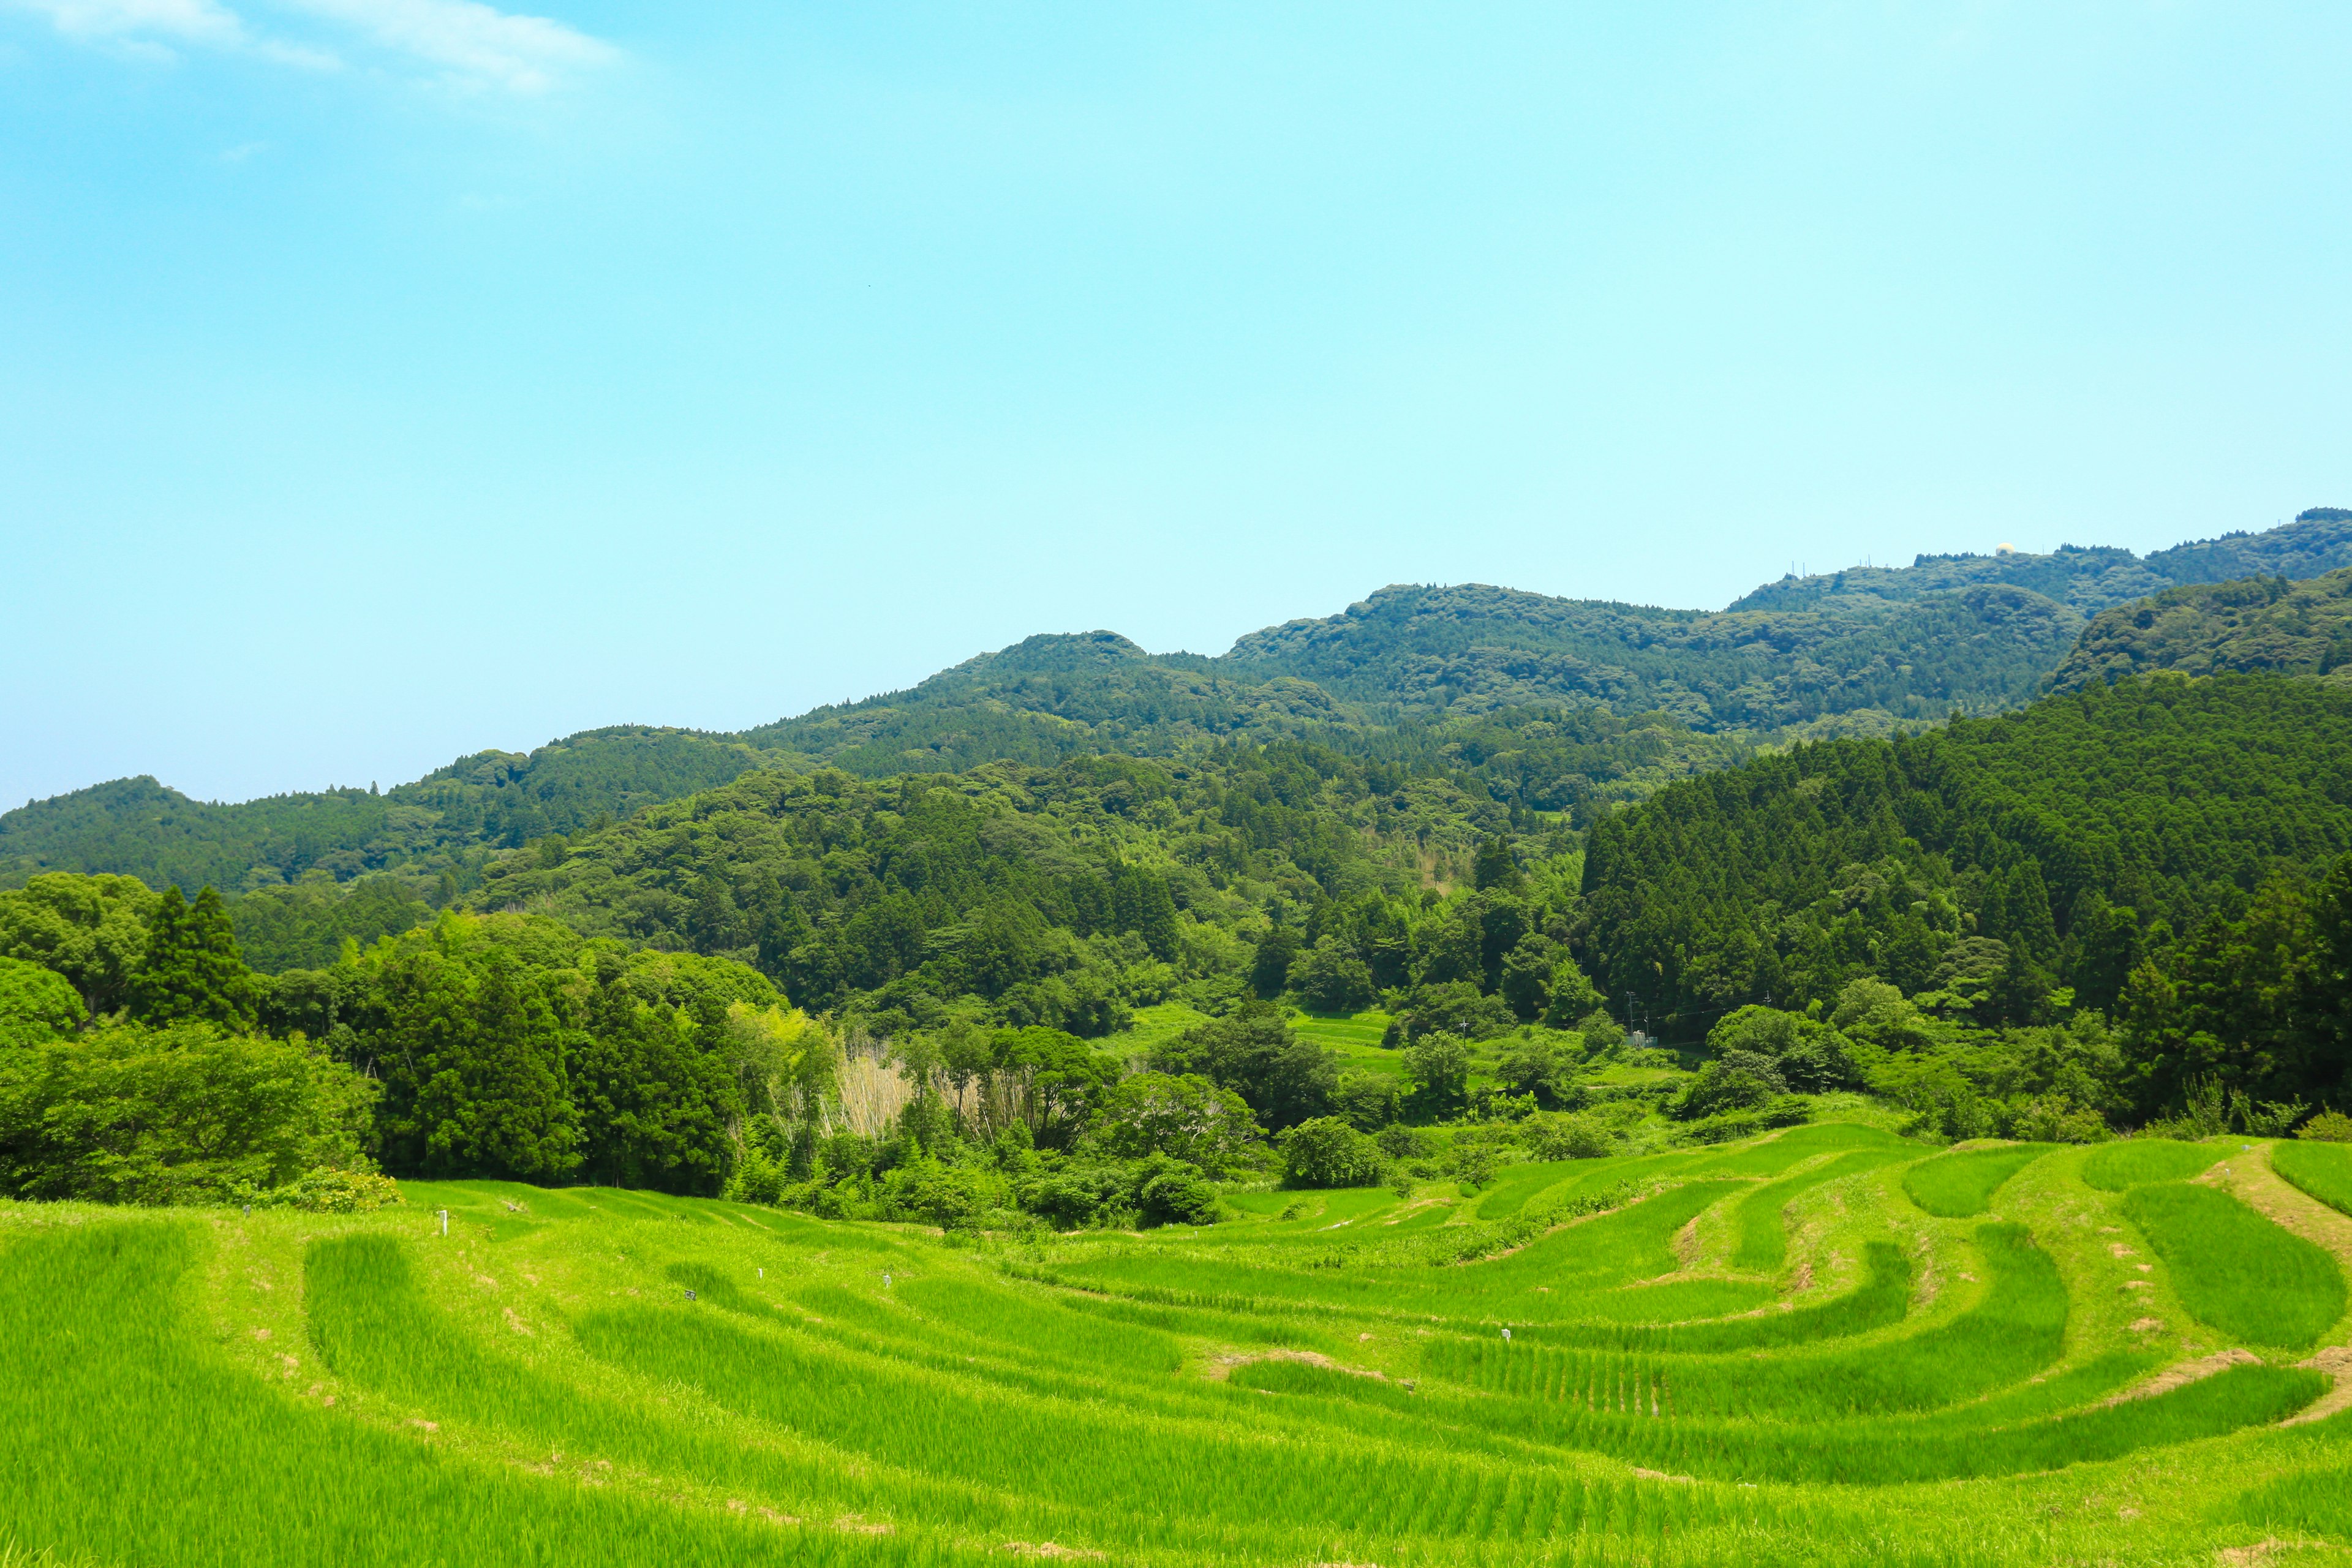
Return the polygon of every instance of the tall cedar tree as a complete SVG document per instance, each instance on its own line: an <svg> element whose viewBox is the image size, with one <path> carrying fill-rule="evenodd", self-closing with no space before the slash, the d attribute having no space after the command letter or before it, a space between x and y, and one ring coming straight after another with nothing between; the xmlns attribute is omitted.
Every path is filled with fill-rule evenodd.
<svg viewBox="0 0 2352 1568"><path fill-rule="evenodd" d="M223 901L215 888L205 884L191 905L175 887L166 888L149 920L145 961L131 986L131 1010L137 1020L156 1025L190 1021L212 1023L232 1029L249 1029L255 1022L254 989Z"/></svg>

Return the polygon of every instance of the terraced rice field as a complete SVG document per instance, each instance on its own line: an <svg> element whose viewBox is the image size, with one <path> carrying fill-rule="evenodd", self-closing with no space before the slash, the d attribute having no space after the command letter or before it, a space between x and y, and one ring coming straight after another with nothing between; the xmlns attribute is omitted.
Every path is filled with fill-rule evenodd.
<svg viewBox="0 0 2352 1568"><path fill-rule="evenodd" d="M943 1563L1047 1555L1145 1563L2187 1563L2352 1561L2352 1445L2333 1379L2352 1368L2338 1216L2312 1194L2338 1166L2291 1144L1930 1151L1867 1128L1825 1125L1717 1149L1504 1170L1485 1192L1237 1194L1238 1218L1213 1227L1001 1241L605 1190L412 1184L405 1209L346 1217L0 1205L0 1561L115 1563ZM2224 1158L2303 1172L2252 1206L2189 1164Z"/></svg>

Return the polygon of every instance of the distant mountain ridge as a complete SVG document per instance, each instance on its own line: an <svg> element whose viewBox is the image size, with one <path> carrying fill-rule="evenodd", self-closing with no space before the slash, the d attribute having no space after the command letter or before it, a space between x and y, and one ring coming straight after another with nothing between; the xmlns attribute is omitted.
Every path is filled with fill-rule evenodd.
<svg viewBox="0 0 2352 1568"><path fill-rule="evenodd" d="M1781 579L1716 612L1568 599L1484 584L1388 586L1335 616L1296 620L1244 636L1223 655L1152 654L1112 631L1039 636L967 660L911 688L730 734L631 724L588 731L529 752L480 752L387 792L338 789L225 805L197 802L147 777L114 781L0 815L0 887L47 869L128 872L152 883L247 889L401 870L426 895L435 881L471 887L488 855L722 785L757 768L836 769L862 777L961 772L998 760L1046 767L1087 753L1170 756L1197 746L1297 739L1476 787L1515 812L1572 812L1739 761L1760 745L1834 734L1870 734L2028 703L2067 662L2091 620L2151 595L2233 577L2313 576L2352 565L2352 511L2315 508L2281 528L2184 544L2144 557L2109 548L1920 557L1912 564Z"/></svg>

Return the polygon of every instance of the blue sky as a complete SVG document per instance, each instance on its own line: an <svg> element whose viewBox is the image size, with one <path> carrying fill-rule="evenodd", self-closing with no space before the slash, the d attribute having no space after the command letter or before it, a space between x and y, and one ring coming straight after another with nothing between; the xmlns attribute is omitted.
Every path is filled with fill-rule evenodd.
<svg viewBox="0 0 2352 1568"><path fill-rule="evenodd" d="M562 0L530 15L458 0L0 0L0 580L13 637L0 698L0 803L144 772L207 799L415 776L460 753L623 721L733 728L893 687L1034 631L1113 627L1152 648L1214 651L1257 626L1334 611L1387 582L1479 580L1577 596L1715 606L1781 571L1997 544L2159 546L2352 500L2349 10L2340 5L1872 3L1656 6L663 5Z"/></svg>

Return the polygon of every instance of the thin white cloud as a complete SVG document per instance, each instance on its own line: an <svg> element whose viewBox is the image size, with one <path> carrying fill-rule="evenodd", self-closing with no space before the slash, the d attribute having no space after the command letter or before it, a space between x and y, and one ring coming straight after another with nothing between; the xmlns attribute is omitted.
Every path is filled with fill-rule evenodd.
<svg viewBox="0 0 2352 1568"><path fill-rule="evenodd" d="M504 13L477 0L280 0L303 12L344 24L379 46L467 78L528 92L544 90L566 74L605 65L618 57L613 47L549 18Z"/></svg>
<svg viewBox="0 0 2352 1568"><path fill-rule="evenodd" d="M47 16L59 33L82 40L153 41L158 37L219 47L241 47L247 42L240 17L214 0L16 0L20 7Z"/></svg>
<svg viewBox="0 0 2352 1568"><path fill-rule="evenodd" d="M614 47L550 18L506 13L476 0L276 0L277 8L341 27L373 50L431 68L443 78L526 92L544 91L568 76L607 64L620 58ZM245 17L218 0L0 0L1 5L43 16L65 37L135 54L168 58L178 48L199 47L253 55L302 68L333 69L344 63L340 54L314 44L254 31Z"/></svg>

